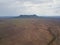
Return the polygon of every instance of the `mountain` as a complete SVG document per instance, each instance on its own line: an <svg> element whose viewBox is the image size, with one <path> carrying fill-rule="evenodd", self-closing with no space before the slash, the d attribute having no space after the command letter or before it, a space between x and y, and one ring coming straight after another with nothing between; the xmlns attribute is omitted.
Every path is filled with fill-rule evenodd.
<svg viewBox="0 0 60 45"><path fill-rule="evenodd" d="M15 18L37 18L40 17L34 14L32 15L20 15L17 17Z"/></svg>

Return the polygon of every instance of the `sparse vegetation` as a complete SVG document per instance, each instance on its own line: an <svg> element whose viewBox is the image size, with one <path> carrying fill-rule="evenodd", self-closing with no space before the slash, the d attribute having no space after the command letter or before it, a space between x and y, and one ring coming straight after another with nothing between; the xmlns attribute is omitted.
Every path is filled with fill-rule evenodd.
<svg viewBox="0 0 60 45"><path fill-rule="evenodd" d="M50 19L46 18L13 18L11 19L4 19L2 20L1 18L0 25L0 45L60 45L60 21L58 20L57 22L57 19L52 19L48 18Z"/></svg>
<svg viewBox="0 0 60 45"><path fill-rule="evenodd" d="M56 39L56 37L54 33L52 32L50 26L48 29L49 32L53 37L51 41L49 41L48 45L54 44L53 43Z"/></svg>

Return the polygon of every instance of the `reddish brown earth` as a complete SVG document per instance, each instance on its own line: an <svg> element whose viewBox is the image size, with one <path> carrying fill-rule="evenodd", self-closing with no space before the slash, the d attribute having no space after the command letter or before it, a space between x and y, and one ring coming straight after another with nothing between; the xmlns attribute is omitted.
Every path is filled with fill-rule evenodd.
<svg viewBox="0 0 60 45"><path fill-rule="evenodd" d="M0 21L0 45L60 45L60 23L59 19L58 21L55 19L10 19L8 20L4 20Z"/></svg>

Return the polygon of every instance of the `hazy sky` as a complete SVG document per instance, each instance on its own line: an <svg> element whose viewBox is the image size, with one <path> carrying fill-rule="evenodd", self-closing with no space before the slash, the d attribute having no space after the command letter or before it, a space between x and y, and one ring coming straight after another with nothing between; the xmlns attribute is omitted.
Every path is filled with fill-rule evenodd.
<svg viewBox="0 0 60 45"><path fill-rule="evenodd" d="M16 16L22 14L35 14L43 16L47 16L45 15L50 16L60 16L60 0L0 0L0 16L14 16L15 15Z"/></svg>

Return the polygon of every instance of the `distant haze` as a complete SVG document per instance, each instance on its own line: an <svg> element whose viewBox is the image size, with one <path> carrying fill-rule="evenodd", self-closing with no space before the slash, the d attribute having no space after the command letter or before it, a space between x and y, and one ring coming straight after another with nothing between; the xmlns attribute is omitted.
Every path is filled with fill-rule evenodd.
<svg viewBox="0 0 60 45"><path fill-rule="evenodd" d="M60 16L60 0L0 0L0 16L17 16L21 14L29 15L32 14L36 14L40 16Z"/></svg>

